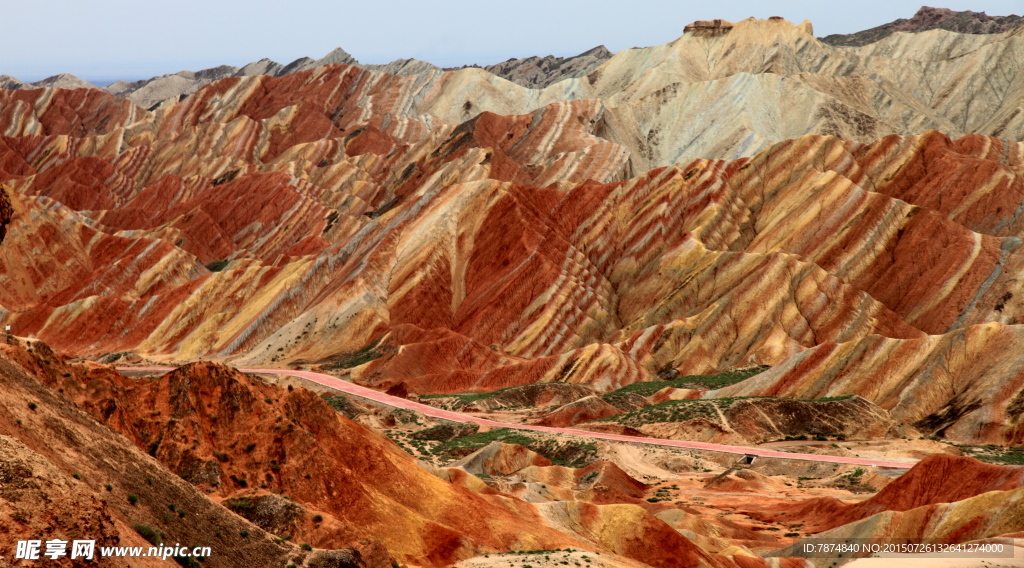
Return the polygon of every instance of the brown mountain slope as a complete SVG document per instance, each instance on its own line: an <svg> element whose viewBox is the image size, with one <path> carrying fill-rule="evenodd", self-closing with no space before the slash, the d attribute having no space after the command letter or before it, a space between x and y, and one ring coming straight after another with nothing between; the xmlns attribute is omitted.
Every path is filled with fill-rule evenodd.
<svg viewBox="0 0 1024 568"><path fill-rule="evenodd" d="M208 499L202 492L166 469L126 439L95 420L63 396L26 372L19 362L36 356L0 343L0 448L4 489L1 499L0 513L5 519L0 544L7 551L14 551L16 539L97 538L97 546L150 546L131 526L144 525L166 534L162 541L212 547L214 553L205 561L211 566L237 566L239 561L254 566L280 566L301 553L295 545L274 543L271 536ZM131 561L131 565L165 565L163 560L141 558ZM129 565L122 560L110 558L103 561L116 566ZM167 504L174 504L183 514L170 513ZM46 349L39 355L48 359L54 355ZM138 497L133 505L129 495Z"/></svg>
<svg viewBox="0 0 1024 568"><path fill-rule="evenodd" d="M134 350L161 360L216 358L248 363L359 361L350 377L395 392L446 393L555 381L590 385L599 393L668 373L706 373L766 363L777 370L718 394L861 395L903 421L962 440L1005 442L1020 439L1012 402L1023 388L1016 324L1024 320L1020 291L1024 144L976 134L954 139L935 131L874 139L884 129L863 132L864 143L813 134L768 145L748 158L686 160L647 171L637 165L674 162L683 112L638 121L642 113L683 103L680 90L649 91L668 80L739 85L754 69L760 81L810 81L824 89L851 79L846 53L809 39L809 26L750 19L713 38L688 34L672 44L615 55L586 81L569 81L573 94L519 90L477 69L400 77L337 63L275 77L235 77L211 83L186 100L149 113L96 91L6 91L0 104L0 161L14 214L0 251L0 322L81 355ZM962 122L983 120L978 62L1008 57L1020 39L1011 34L942 44L900 36L872 45L860 63L910 89L919 87L900 58L934 62L937 91L975 93L969 110L960 96L935 101ZM1000 111L1013 115L1012 84L998 80ZM774 47L777 57L754 64L748 49ZM640 136L630 128L654 119L663 134ZM926 125L903 112L907 131Z"/></svg>
<svg viewBox="0 0 1024 568"><path fill-rule="evenodd" d="M414 460L382 436L337 414L313 392L272 387L224 366L198 362L156 380L133 381L100 366L86 373L65 377L41 367L47 381L148 452L175 473L200 488L209 490L229 506L270 493L285 496L302 505L301 515L286 528L296 542L309 542L320 548L335 548L362 540L380 539L395 556L404 561L441 565L479 553L522 547L530 550L581 544L565 535L539 525L532 532L521 529L527 510L510 511L502 504L447 483L421 469ZM467 508L482 513L470 518L462 514ZM326 518L320 524L310 520L315 512Z"/></svg>
<svg viewBox="0 0 1024 568"><path fill-rule="evenodd" d="M910 20L901 18L886 24L851 34L833 34L820 39L825 43L837 46L861 46L878 41L896 32L904 32L917 33L935 29L939 29L966 34L991 34L1009 31L1024 24L1024 17L1015 15L1003 16L989 16L984 12L960 11L922 6Z"/></svg>

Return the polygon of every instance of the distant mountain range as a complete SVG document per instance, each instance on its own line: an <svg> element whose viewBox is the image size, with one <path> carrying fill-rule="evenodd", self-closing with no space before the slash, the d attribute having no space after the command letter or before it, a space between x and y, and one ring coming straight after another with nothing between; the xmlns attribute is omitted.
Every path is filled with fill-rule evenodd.
<svg viewBox="0 0 1024 568"><path fill-rule="evenodd" d="M362 64L340 47L319 59L304 57L287 64L282 64L266 58L240 67L225 65L197 71L182 71L136 81L118 81L106 87L99 87L66 72L32 83L27 83L6 75L0 75L0 89L28 89L45 87L70 89L91 88L102 90L119 97L126 98L146 109L153 110L164 101L177 102L207 84L225 78L265 75L277 77L329 64L342 64L353 65L369 70L404 76L468 68L480 68L525 87L542 88L560 80L585 76L614 55L604 46L598 46L576 56L563 58L554 56L515 58L489 66L470 65L459 68L440 68L428 62L415 59L398 59L386 64Z"/></svg>
<svg viewBox="0 0 1024 568"><path fill-rule="evenodd" d="M353 65L369 70L404 76L477 67L524 87L541 89L562 80L583 77L589 74L614 55L603 44L573 57L537 56L514 58L488 66L472 65L444 68L416 59L398 59L386 64L362 64L342 48L338 48L319 59L303 57L285 65L267 58L239 67L223 65L198 71L182 71L136 81L118 81L106 87L99 87L66 72L30 84L6 75L0 75L0 89L24 89L45 87L70 89L81 88L96 88L126 99L152 111L164 101L177 102L207 84L224 78L263 75L279 77L291 73L334 63ZM989 16L983 12L960 11L922 6L911 19L901 19L873 28L851 34L834 34L819 39L823 42L835 46L862 46L876 42L896 32L914 33L937 29L969 34L998 34L1024 25L1024 17L1014 15L1004 16Z"/></svg>
<svg viewBox="0 0 1024 568"><path fill-rule="evenodd" d="M1015 15L1003 16L989 16L983 12L961 11L923 6L911 19L899 19L877 27L850 34L833 34L822 38L823 42L837 46L862 46L879 41L895 32L906 32L915 33L938 29L968 34L988 34L1001 33L1024 25L1024 17Z"/></svg>

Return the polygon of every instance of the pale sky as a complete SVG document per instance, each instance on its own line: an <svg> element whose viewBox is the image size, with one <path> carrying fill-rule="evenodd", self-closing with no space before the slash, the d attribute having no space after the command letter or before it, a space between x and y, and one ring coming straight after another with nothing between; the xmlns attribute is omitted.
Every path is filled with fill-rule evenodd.
<svg viewBox="0 0 1024 568"><path fill-rule="evenodd" d="M340 46L364 63L384 63L397 58L412 57L443 66L495 63L513 57L548 55L571 56L603 43L613 52L630 47L661 44L681 36L683 26L694 20L719 18L734 21L749 17L781 16L796 23L810 18L817 36L858 31L915 14L921 0L796 1L718 0L511 0L504 2L481 0L338 0L178 0L171 2L129 2L122 0L0 0L4 23L0 51L0 73L31 82L65 71L89 80L135 79L226 64L238 66L266 57L285 64L303 55L318 58ZM1021 0L945 1L941 7L1006 15L1024 11Z"/></svg>

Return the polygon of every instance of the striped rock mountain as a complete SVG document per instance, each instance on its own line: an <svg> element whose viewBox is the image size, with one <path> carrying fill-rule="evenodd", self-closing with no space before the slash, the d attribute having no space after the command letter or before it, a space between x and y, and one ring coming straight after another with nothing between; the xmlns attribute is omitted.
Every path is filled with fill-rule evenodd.
<svg viewBox="0 0 1024 568"><path fill-rule="evenodd" d="M669 45L618 53L584 79L570 79L539 90L524 89L479 69L395 75L334 63L276 76L233 77L211 83L184 100L150 112L99 90L0 90L0 176L12 213L0 251L0 323L70 352L92 356L132 350L159 361L213 358L247 364L359 362L349 373L357 381L398 392L437 393L490 390L541 381L587 384L600 393L671 371L690 375L764 364L773 370L713 394L815 397L857 394L920 430L963 440L1019 443L1024 385L1021 220L1024 166L1019 86L1012 78L1020 35L963 36L942 31L895 35L859 50L826 46L813 38L807 24L751 20L695 29ZM822 93L865 110L816 118ZM728 106L722 124L696 94L697 90ZM976 130L999 134L951 137L928 126L956 134ZM811 87L817 95L802 99L793 93ZM748 106L744 96L772 103Z"/></svg>

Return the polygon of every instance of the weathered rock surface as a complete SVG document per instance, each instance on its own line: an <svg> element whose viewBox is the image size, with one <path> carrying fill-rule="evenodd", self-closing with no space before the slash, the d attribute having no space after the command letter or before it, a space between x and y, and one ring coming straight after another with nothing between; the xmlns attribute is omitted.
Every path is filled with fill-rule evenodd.
<svg viewBox="0 0 1024 568"><path fill-rule="evenodd" d="M497 476L509 475L529 466L551 466L551 461L521 445L498 442L493 442L455 463L452 467L460 467L470 473Z"/></svg>
<svg viewBox="0 0 1024 568"><path fill-rule="evenodd" d="M13 208L11 204L10 198L5 190L0 186L0 243L2 243L6 234L6 229L13 216Z"/></svg>
<svg viewBox="0 0 1024 568"><path fill-rule="evenodd" d="M132 381L102 367L85 376L47 378L68 396L137 444L182 478L213 493L227 506L266 530L280 529L298 542L309 542L320 548L342 548L355 542L380 539L397 559L442 566L479 548L503 550L527 545L557 548L575 541L571 537L539 525L527 531L521 525L532 513L508 508L503 504L447 483L420 468L414 459L382 436L337 414L314 392L273 387L225 366L196 362L156 380ZM489 520L485 527L464 512L469 509ZM322 522L311 520L312 510L322 513ZM278 497L252 492L258 487Z"/></svg>

